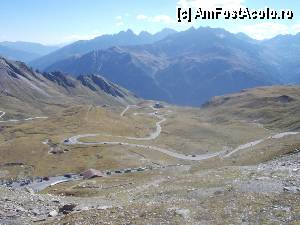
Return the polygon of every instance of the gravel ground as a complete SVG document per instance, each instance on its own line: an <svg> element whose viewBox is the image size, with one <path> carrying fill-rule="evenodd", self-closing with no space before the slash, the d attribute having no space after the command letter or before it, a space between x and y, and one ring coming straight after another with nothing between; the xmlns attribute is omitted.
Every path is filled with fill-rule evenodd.
<svg viewBox="0 0 300 225"><path fill-rule="evenodd" d="M198 186L202 179L199 175L194 175L195 185L192 174L184 176L187 171L173 171L174 174L178 173L181 180L179 182L175 174L173 178L169 172L164 178L164 173L160 172L161 179L151 185L141 184L135 188L122 187L116 194L114 198L96 197L83 198L79 197L65 197L46 194L35 194L30 189L24 190L16 190L5 188L0 188L0 225L38 224L170 224L300 224L300 151L293 154L287 155L269 162L260 164L256 166L234 167L230 169L239 173L238 177L230 178L220 177L217 172L223 169L211 170L210 174L202 173L210 179L224 179L224 183L209 187ZM189 182L194 185L188 190L185 185Z"/></svg>

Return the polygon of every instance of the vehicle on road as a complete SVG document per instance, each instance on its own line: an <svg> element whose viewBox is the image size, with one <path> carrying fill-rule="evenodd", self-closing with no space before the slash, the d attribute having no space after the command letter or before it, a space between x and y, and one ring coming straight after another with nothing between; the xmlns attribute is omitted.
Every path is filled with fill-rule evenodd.
<svg viewBox="0 0 300 225"><path fill-rule="evenodd" d="M68 178L72 178L72 174L65 174L64 177Z"/></svg>

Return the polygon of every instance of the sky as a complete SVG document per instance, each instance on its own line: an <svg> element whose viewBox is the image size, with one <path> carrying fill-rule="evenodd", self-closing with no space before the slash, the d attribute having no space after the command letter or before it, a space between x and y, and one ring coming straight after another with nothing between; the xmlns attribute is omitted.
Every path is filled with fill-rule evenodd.
<svg viewBox="0 0 300 225"><path fill-rule="evenodd" d="M69 43L78 40L87 40L105 34L111 34L116 33L122 30L132 29L137 34L143 30L153 33L157 32L167 27L180 31L188 29L192 26L197 27L201 26L220 27L234 33L243 32L254 38L259 39L271 38L279 34L295 34L300 32L300 3L296 0L185 0L75 0L0 0L0 41L20 41L37 42L50 45L55 45L63 43ZM239 20L235 21L231 20L198 20L191 23L177 23L177 7L200 7L207 8L214 8L219 6L232 9L240 7L247 7L253 9L263 9L267 7L279 10L282 9L291 9L294 13L294 20Z"/></svg>

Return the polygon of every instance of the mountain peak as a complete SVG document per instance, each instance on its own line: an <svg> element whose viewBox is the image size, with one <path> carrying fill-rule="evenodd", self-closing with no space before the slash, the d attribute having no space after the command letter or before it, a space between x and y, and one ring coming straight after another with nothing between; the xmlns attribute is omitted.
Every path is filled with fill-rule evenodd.
<svg viewBox="0 0 300 225"><path fill-rule="evenodd" d="M94 50L104 50L112 47L113 46L129 46L138 45L151 44L155 42L163 39L167 36L177 31L169 29L165 29L158 33L153 35L145 31L137 35L130 29L120 32L112 35L103 35L95 38L91 40L79 41L63 47L60 49L50 54L33 61L30 65L34 67L39 69L44 70L48 68L54 64L62 60L73 57L75 55L83 55L88 53Z"/></svg>
<svg viewBox="0 0 300 225"><path fill-rule="evenodd" d="M145 31L141 31L139 34L140 37L147 37L152 36L149 32Z"/></svg>
<svg viewBox="0 0 300 225"><path fill-rule="evenodd" d="M133 34L135 33L130 29L129 28L126 32L126 33Z"/></svg>
<svg viewBox="0 0 300 225"><path fill-rule="evenodd" d="M130 29L129 29L125 31L121 31L117 34L120 36L121 35L136 36L134 32Z"/></svg>

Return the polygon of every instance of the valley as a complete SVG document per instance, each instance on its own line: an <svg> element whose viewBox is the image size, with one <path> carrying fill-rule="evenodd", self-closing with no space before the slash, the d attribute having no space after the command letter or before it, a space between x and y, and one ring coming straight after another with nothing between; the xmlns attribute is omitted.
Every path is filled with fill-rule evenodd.
<svg viewBox="0 0 300 225"><path fill-rule="evenodd" d="M283 24L290 33L262 40L255 39L244 33L233 33L222 28L214 28L203 25L185 30L175 25L171 16L138 14L140 7L129 7L131 1L122 1L122 12L115 13L116 6L106 1L104 14L92 6L101 4L99 0L88 6L88 15L84 13L87 6L86 1L81 2L80 11L69 11L81 1L60 1L59 6L52 1L40 3L34 3L37 10L27 9L28 3L7 3L0 6L12 10L2 10L0 17L16 10L22 5L21 13L14 13L9 26L3 25L2 39L9 35L11 40L1 40L0 45L0 225L97 225L120 224L125 225L156 224L185 225L264 224L269 225L300 224L300 131L299 40L298 25ZM23 22L29 20L27 12L34 18L33 10L38 12L34 26ZM258 32L272 34L273 25L267 24L269 29L249 29ZM193 4L198 1L178 1L176 5ZM131 14L124 14L123 7L135 9ZM18 14L22 15L22 27L16 24ZM60 16L70 20L70 26L66 26ZM155 9L165 9L165 3L160 3ZM126 29L129 20L135 30ZM30 42L39 39L45 44ZM172 28L161 28L162 24L168 25ZM134 2L144 8L145 3ZM18 41L19 36L29 41ZM61 15L54 14L62 8ZM155 1L146 3L150 7Z"/></svg>
<svg viewBox="0 0 300 225"><path fill-rule="evenodd" d="M199 224L222 223L225 215L230 215L225 223L238 223L245 220L254 222L266 218L274 224L297 221L298 205L299 185L299 167L298 162L300 145L299 140L299 117L293 113L298 112L300 98L298 86L287 87L280 86L246 90L240 93L215 98L200 108L180 107L161 102L151 101L141 101L123 106L90 105L70 106L44 118L33 120L26 120L26 116L13 123L14 117L1 108L0 171L2 181L18 181L29 182L15 189L16 196L8 189L0 187L2 193L12 199L19 198L18 203L28 213L18 217L5 217L5 221L12 221L16 224L28 223L57 224L62 222L71 224L75 221L88 221L93 224L95 220L120 222L126 220L138 225L142 220L151 223L165 223L172 220L172 224ZM67 204L74 204L75 210L66 216L62 214L48 218L49 213ZM102 172L103 178L85 179L79 174L92 168ZM29 203L22 196L31 199L41 196L39 208L27 209ZM0 194L0 200L5 210L12 206L3 200L4 196ZM215 214L207 214L205 208L211 210ZM268 105L260 106L261 102L266 102L267 97ZM33 193L27 190L34 190L40 193ZM275 209L270 202L276 202ZM38 181L45 177L50 180ZM268 210L260 211L267 206ZM241 211L245 207L247 211Z"/></svg>

